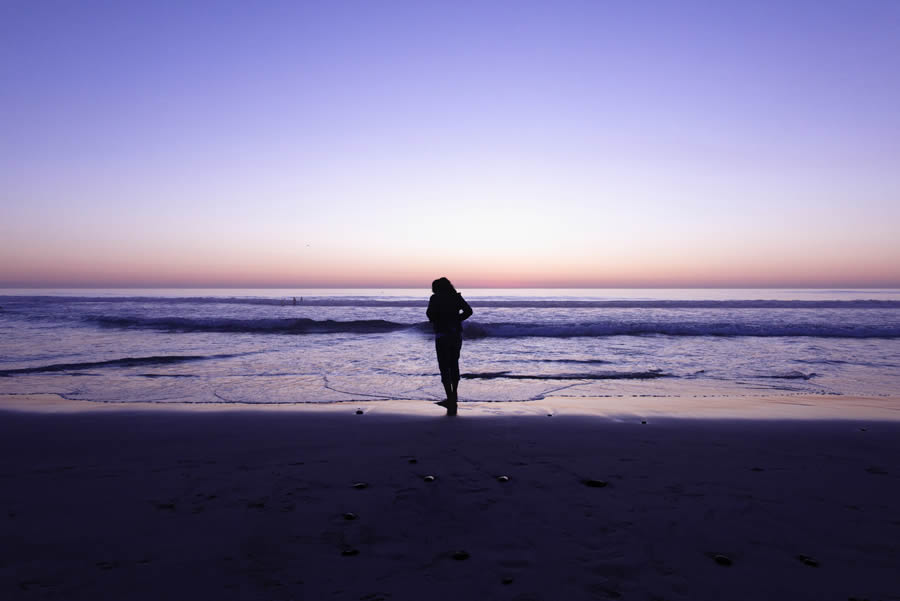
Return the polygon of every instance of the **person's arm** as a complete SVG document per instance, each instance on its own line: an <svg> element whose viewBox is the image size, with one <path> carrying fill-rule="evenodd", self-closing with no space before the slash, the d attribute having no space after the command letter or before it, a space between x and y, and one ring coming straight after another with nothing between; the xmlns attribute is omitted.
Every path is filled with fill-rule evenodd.
<svg viewBox="0 0 900 601"><path fill-rule="evenodd" d="M434 322L437 317L435 313L434 302L435 298L433 294L430 298L427 310L426 311L426 315L429 321Z"/></svg>
<svg viewBox="0 0 900 601"><path fill-rule="evenodd" d="M473 312L472 308L470 306L460 294L459 297L460 304L460 308L462 312L459 317L460 322L465 320L472 316Z"/></svg>

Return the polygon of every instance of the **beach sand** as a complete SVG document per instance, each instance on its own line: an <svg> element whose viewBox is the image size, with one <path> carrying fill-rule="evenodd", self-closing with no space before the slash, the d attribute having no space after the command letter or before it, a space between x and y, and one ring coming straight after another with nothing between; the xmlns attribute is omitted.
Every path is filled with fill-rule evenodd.
<svg viewBox="0 0 900 601"><path fill-rule="evenodd" d="M75 402L46 395L0 397L0 599L346 599L350 600L489 599L529 600L626 599L666 600L785 599L900 599L900 430L895 399L854 399L869 410L864 420L846 419L847 413L815 415L799 397L762 399L742 414L747 400L701 399L687 417L668 417L658 400L645 399L614 415L611 402L555 399L533 403L461 405L459 418L442 417L441 410L428 402L362 403L282 408L130 406Z"/></svg>

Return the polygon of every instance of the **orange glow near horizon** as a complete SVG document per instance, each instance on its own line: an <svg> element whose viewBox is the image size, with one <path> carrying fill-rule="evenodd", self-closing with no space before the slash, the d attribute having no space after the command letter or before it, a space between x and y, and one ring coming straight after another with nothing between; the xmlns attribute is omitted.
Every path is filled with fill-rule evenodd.
<svg viewBox="0 0 900 601"><path fill-rule="evenodd" d="M495 261L466 256L454 259L420 257L406 260L383 253L352 256L343 253L290 257L268 256L261 260L249 255L219 253L215 258L200 253L190 257L106 256L80 257L73 254L64 259L16 260L3 267L2 284L7 287L172 287L277 288L426 288L433 278L446 274L459 286L473 288L687 288L710 287L737 288L774 287L900 287L898 264L885 256L881 262L869 261L861 268L853 261L838 257L803 257L780 260L772 252L751 256L705 255L703 262L674 252L657 256L622 252L616 255L602 254L575 256L548 255L517 262L509 256Z"/></svg>

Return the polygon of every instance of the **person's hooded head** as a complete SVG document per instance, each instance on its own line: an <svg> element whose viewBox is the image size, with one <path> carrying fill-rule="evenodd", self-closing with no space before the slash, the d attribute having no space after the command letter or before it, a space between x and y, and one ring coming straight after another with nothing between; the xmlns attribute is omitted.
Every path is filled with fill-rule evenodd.
<svg viewBox="0 0 900 601"><path fill-rule="evenodd" d="M433 281L432 286L432 292L437 295L444 296L456 295L458 293L448 278L444 277L441 277Z"/></svg>

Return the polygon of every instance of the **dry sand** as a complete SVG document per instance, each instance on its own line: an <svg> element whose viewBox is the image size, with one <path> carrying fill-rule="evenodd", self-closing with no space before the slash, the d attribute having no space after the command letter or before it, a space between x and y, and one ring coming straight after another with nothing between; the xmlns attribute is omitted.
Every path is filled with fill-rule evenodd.
<svg viewBox="0 0 900 601"><path fill-rule="evenodd" d="M430 403L373 403L256 410L245 408L96 405L43 396L0 398L0 599L348 599L364 601L438 599L644 599L648 600L805 599L900 599L900 429L894 399L873 399L866 420L807 419L799 399L767 398L758 407L784 407L789 419L749 419L759 408L735 420L746 400L703 399L709 419L664 417L658 401L617 416L563 399L531 404L462 406L459 418L446 418Z"/></svg>

